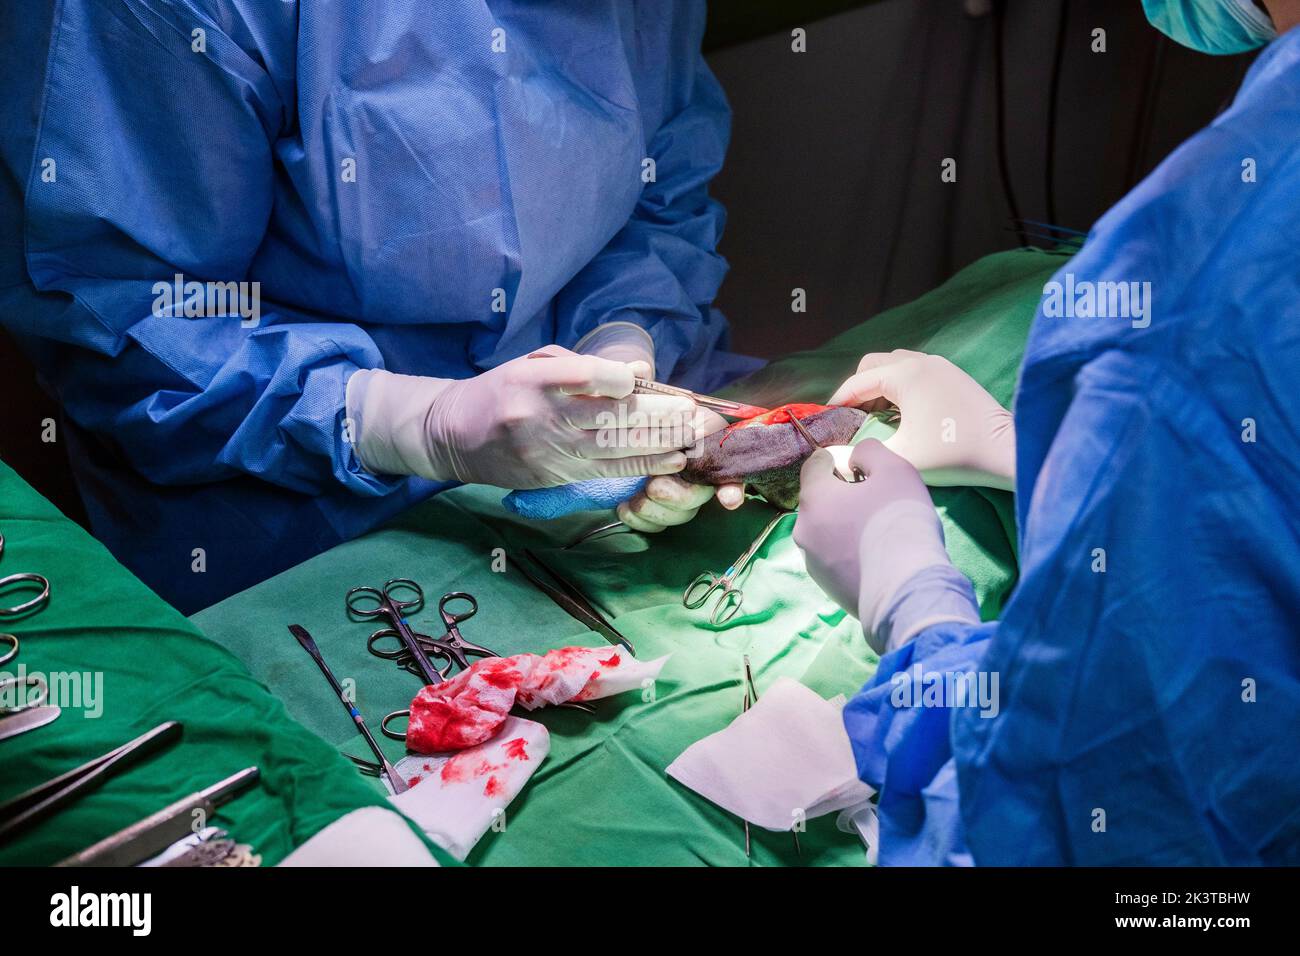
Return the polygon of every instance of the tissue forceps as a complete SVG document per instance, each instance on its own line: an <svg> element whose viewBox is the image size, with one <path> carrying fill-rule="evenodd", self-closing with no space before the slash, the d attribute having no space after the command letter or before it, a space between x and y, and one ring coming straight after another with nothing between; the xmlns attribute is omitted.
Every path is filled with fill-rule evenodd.
<svg viewBox="0 0 1300 956"><path fill-rule="evenodd" d="M743 591L735 586L735 582L742 574L782 519L793 512L782 511L772 518L764 529L745 551L721 575L708 571L702 572L688 585L683 594L683 605L689 609L696 609L704 605L715 591L721 591L709 619L714 626L725 624L738 612L743 601Z"/></svg>
<svg viewBox="0 0 1300 956"><path fill-rule="evenodd" d="M634 394L660 394L686 398L699 406L732 418L745 419L766 413L770 409L697 393L685 389L639 378L635 379Z"/></svg>
<svg viewBox="0 0 1300 956"><path fill-rule="evenodd" d="M635 377L633 394L659 394L686 398L698 406L709 409L732 418L744 419L766 413L769 409L729 400L701 394L685 389ZM540 350L529 355L528 359L540 359L554 357L549 353Z"/></svg>
<svg viewBox="0 0 1300 956"><path fill-rule="evenodd" d="M744 685L745 689L742 707L742 713L747 713L751 706L758 702L758 694L753 676L749 657L746 653L743 657ZM751 833L748 819L742 818L744 824L745 852L747 858L751 856ZM797 856L802 856L801 846L797 830L792 829L791 831Z"/></svg>
<svg viewBox="0 0 1300 956"><path fill-rule="evenodd" d="M523 549L521 553L523 560L517 554L513 562L527 580L576 620L603 637L608 643L621 645L635 657L635 650L632 644L591 602L574 584L548 566L530 549Z"/></svg>
<svg viewBox="0 0 1300 956"><path fill-rule="evenodd" d="M175 721L166 721L146 733L83 764L11 798L0 805L0 836L4 836L48 817L112 776L151 753L174 744L182 736L182 725Z"/></svg>

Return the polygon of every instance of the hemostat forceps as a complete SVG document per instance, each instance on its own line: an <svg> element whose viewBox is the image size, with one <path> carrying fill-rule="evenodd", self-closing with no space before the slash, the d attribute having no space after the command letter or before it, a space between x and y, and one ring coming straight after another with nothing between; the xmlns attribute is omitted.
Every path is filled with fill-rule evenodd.
<svg viewBox="0 0 1300 956"><path fill-rule="evenodd" d="M683 605L689 609L695 609L704 605L715 591L722 591L710 616L710 623L716 626L726 623L738 612L743 600L743 591L734 585L782 519L793 512L783 511L774 516L754 541L721 575L708 571L702 572L688 585L683 594Z"/></svg>
<svg viewBox="0 0 1300 956"><path fill-rule="evenodd" d="M439 598L438 609L445 631L444 637L437 638L424 634L412 632L412 637L427 656L447 660L446 667L436 669L442 678L449 678L453 665L463 670L470 666L469 657L496 657L500 655L490 649L465 640L459 630L458 625L474 616L478 610L477 600L467 592L451 592ZM420 676L416 660L398 631L392 627L385 627L374 632L368 640L368 651L378 657L395 661L401 666ZM469 608L457 612L449 611L448 606L456 602L466 602ZM391 639L399 641L395 650L381 646L381 642Z"/></svg>
<svg viewBox="0 0 1300 956"><path fill-rule="evenodd" d="M814 449L826 449L831 455L834 462L834 473L837 478L848 483L855 483L863 481L866 477L859 468L850 465L849 460L853 447L849 445L836 445L828 446L821 443L816 440L795 413L791 410L789 416L791 422L807 444Z"/></svg>

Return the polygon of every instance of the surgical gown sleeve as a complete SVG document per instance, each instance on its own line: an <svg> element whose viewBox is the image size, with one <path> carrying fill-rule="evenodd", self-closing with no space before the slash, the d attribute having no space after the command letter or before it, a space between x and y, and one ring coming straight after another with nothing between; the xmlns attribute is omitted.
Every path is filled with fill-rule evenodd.
<svg viewBox="0 0 1300 956"><path fill-rule="evenodd" d="M1027 511L1018 588L997 624L935 626L883 660L873 681L846 707L845 720L864 781L881 789L881 862L914 864L1057 865L1297 863L1300 773L1292 751L1300 723L1300 591L1300 537L1285 486L1297 487L1293 467L1244 441L1241 424L1215 410L1239 401L1279 427L1274 400L1241 382L1217 397L1166 364L1112 350L1087 363L1075 376L1072 399L1041 468ZM991 703L925 698L926 688L948 688L964 672L996 691ZM1271 346L1281 354L1289 333L1278 331Z"/></svg>
<svg viewBox="0 0 1300 956"><path fill-rule="evenodd" d="M1296 864L1300 823L1300 771L1292 751L1300 728L1299 537L1293 512L1294 468L1244 439L1240 424L1215 409L1237 401L1275 423L1273 398L1241 384L1217 396L1166 364L1111 350L1078 370L1066 414L1043 462L1028 508L1018 589L997 624L936 626L882 661L875 679L846 707L845 718L864 781L881 788L881 863L977 862L982 865ZM996 691L991 702L926 701L924 686L968 672ZM1279 332L1264 349L1285 350L1289 333ZM895 697L901 682L913 692L903 700Z"/></svg>
<svg viewBox="0 0 1300 956"><path fill-rule="evenodd" d="M213 22L202 3L64 2L48 61L44 104L25 208L27 269L40 300L35 307L12 310L7 326L25 345L72 420L113 442L138 471L156 483L191 483L247 474L308 494L341 484L361 494L381 494L397 485L359 469L342 425L344 386L352 370L384 364L370 336L358 325L321 322L274 301L279 290L262 287L257 327L243 327L238 315L179 318L158 307L155 283L246 280L271 216L275 170L272 144L290 119L285 106L295 90L275 86L261 50L292 48L295 4L274 4L253 24L228 16Z"/></svg>
<svg viewBox="0 0 1300 956"><path fill-rule="evenodd" d="M729 140L730 111L722 90L699 52L703 23L703 5L679 5L663 49L644 52L667 65L637 90L641 98L658 100L664 119L657 129L647 131L646 156L640 168L628 169L628 176L640 176L644 183L633 215L597 256L572 279L556 299L557 342L568 347L597 326L614 321L630 321L648 330L655 343L657 376L667 382L676 370L697 366L700 357L727 344L726 323L710 309L728 266L716 250L726 216L722 207L708 196L708 183L722 166Z"/></svg>
<svg viewBox="0 0 1300 956"><path fill-rule="evenodd" d="M1076 290L1074 315L1040 308L1027 346L1016 398L1020 580L998 623L969 630L936 626L882 665L872 685L846 708L846 720L869 782L883 777L882 830L899 838L882 840L881 861L940 862L961 835L973 861L982 864L1109 865L1300 865L1300 764L1293 755L1300 732L1300 431L1295 422L1295 383L1300 380L1296 238L1300 233L1300 155L1293 132L1300 123L1300 30L1276 40L1254 63L1232 107L1180 148L1097 224L1083 249L1055 278ZM895 709L878 691L893 674L918 664L927 672L968 668L998 681L997 713L971 707ZM1128 291L1129 309L1098 308L1103 288Z"/></svg>
<svg viewBox="0 0 1300 956"><path fill-rule="evenodd" d="M882 865L970 865L962 825L956 776L950 740L951 702L942 698L944 684L935 684L936 675L973 672L987 647L993 625L950 621L921 630L911 641L883 656L872 680L845 706L843 718L862 780L880 791L878 810L881 841L877 857ZM952 566L928 568L907 581L883 616L882 631L911 630L906 621L929 614L935 607L948 607L956 616L979 617L971 583ZM971 695L971 705L978 705L978 694Z"/></svg>
<svg viewBox="0 0 1300 956"><path fill-rule="evenodd" d="M1300 365L1293 332L1259 322L1241 340L1234 332L1202 338L1196 347L1208 355L1225 348L1217 382L1187 375L1182 364L1116 350L1097 356L1075 375L1074 396L1042 466L1026 519L1022 580L980 667L1001 677L1002 712L990 721L965 711L954 716L953 738L969 845L979 863L1093 865L1231 865L1300 863L1300 769L1293 752L1300 725L1300 588L1300 529L1293 510L1297 492L1295 432L1267 379L1289 367L1289 382ZM1272 434L1255 441L1245 421L1257 415Z"/></svg>

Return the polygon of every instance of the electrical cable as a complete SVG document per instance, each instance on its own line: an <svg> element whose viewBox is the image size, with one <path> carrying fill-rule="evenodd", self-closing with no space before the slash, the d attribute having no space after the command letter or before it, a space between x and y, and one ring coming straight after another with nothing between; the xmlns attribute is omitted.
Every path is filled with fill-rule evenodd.
<svg viewBox="0 0 1300 956"><path fill-rule="evenodd" d="M1006 111L1004 75L1004 29L1006 0L995 0L992 13L995 93L996 146L999 171L1004 196L1014 222L1018 224L1021 219L1019 208L1011 182L1006 141ZM1017 224L1017 230L1023 245L1028 245L1027 237Z"/></svg>
<svg viewBox="0 0 1300 956"><path fill-rule="evenodd" d="M1044 181L1046 200L1046 217L1049 223L1057 223L1057 212L1055 198L1055 180L1054 171L1059 93L1063 59L1067 29L1069 0L1060 0L1060 10L1049 86L1044 167Z"/></svg>

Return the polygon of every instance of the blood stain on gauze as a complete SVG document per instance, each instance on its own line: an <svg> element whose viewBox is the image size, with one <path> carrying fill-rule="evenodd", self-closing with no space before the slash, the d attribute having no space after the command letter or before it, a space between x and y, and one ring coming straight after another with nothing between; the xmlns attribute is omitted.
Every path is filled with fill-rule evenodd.
<svg viewBox="0 0 1300 956"><path fill-rule="evenodd" d="M594 700L637 687L657 676L666 658L642 664L621 649L566 647L540 655L522 654L507 658L489 658L479 661L448 682L424 687L412 701L406 741L408 749L419 754L463 750L491 738L516 702L529 710L573 700Z"/></svg>
<svg viewBox="0 0 1300 956"><path fill-rule="evenodd" d="M476 747L453 755L443 764L438 774L441 785L464 783L486 778L482 794L487 797L499 797L505 793L505 780L512 762L526 762L530 759L527 752L528 741L520 736L499 744L499 754L489 756L489 746Z"/></svg>
<svg viewBox="0 0 1300 956"><path fill-rule="evenodd" d="M429 837L462 860L524 786L549 753L549 735L543 724L509 715L492 738L469 749L451 753L407 756L396 764L397 772L412 785L408 791L390 798L395 806L421 826Z"/></svg>
<svg viewBox="0 0 1300 956"><path fill-rule="evenodd" d="M504 745L506 757L510 759L526 761L530 759L526 749L527 741L523 738L516 738L509 741Z"/></svg>
<svg viewBox="0 0 1300 956"><path fill-rule="evenodd" d="M488 740L505 719L514 703L517 691L525 676L516 658L486 658L444 683L423 687L412 702L407 731L407 749L420 753L460 750Z"/></svg>

